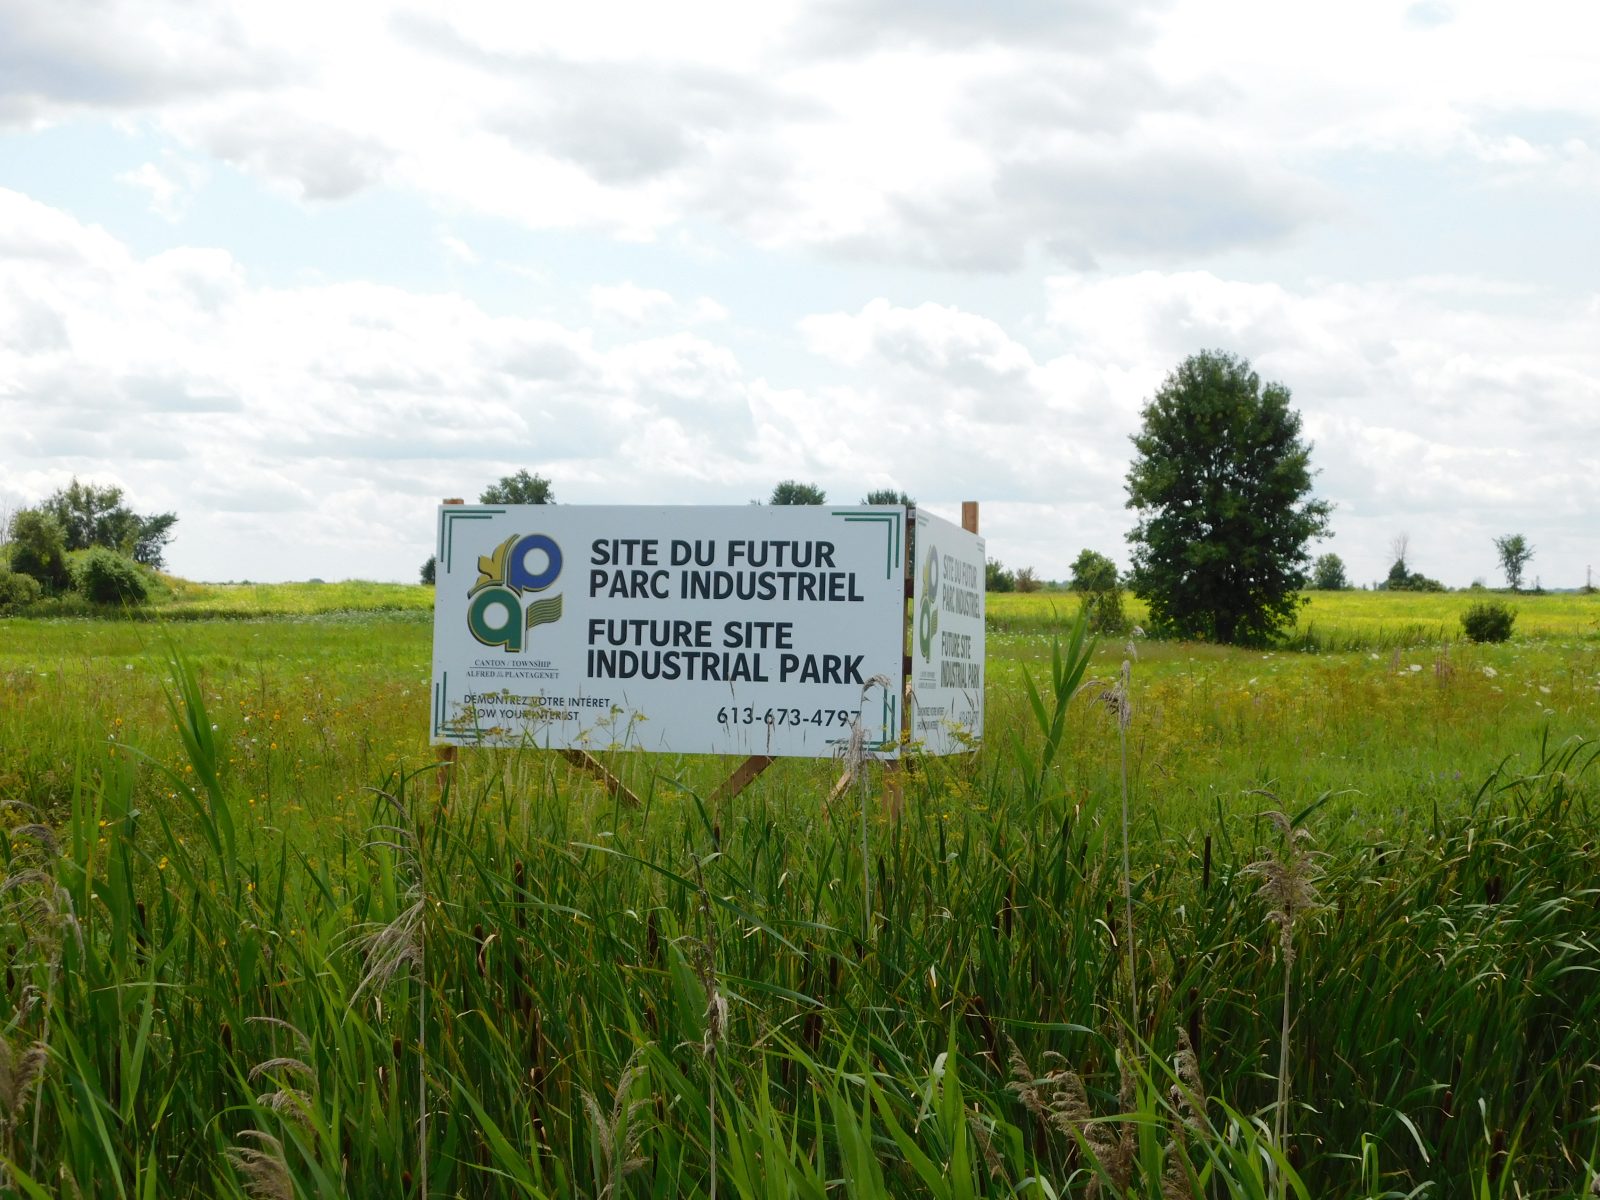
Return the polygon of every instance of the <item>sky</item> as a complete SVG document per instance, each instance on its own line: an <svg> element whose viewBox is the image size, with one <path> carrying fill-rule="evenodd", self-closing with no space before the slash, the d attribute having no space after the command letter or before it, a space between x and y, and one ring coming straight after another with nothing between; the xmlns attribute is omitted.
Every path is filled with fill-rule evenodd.
<svg viewBox="0 0 1600 1200"><path fill-rule="evenodd" d="M35 503L74 477L122 487L136 511L179 514L167 565L190 579L417 579L443 497L467 498L520 467L546 475L560 504L745 504L787 478L818 483L836 503L892 486L949 519L978 499L990 557L1060 580L1084 547L1128 564L1125 478L1143 405L1187 354L1226 349L1291 390L1332 524L1314 553L1337 552L1356 583L1382 579L1403 536L1412 568L1456 586L1502 583L1492 538L1521 532L1537 550L1527 572L1547 587L1578 587L1600 559L1600 11L1591 0L1285 4L1278 0L686 0L665 4L181 0L0 0L0 510Z"/></svg>

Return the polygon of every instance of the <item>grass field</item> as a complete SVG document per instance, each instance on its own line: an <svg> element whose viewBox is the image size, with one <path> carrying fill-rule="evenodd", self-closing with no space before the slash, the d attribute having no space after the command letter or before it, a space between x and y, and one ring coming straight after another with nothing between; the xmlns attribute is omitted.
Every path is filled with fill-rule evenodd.
<svg viewBox="0 0 1600 1200"><path fill-rule="evenodd" d="M988 747L911 772L899 817L870 789L826 804L836 765L783 761L734 802L706 804L725 761L611 755L644 806L630 811L556 757L532 751L467 751L443 795L425 738L430 593L418 587L198 588L173 606L214 616L171 626L108 620L0 620L0 796L15 812L1 900L8 1011L0 1060L0 1154L12 1193L33 1196L685 1196L847 1196L1268 1196L1586 1196L1600 1152L1600 1018L1595 737L1600 733L1600 605L1593 596L1522 597L1512 642L1475 647L1450 628L1469 596L1313 595L1302 650L1246 651L1146 640L1100 646L1052 734L1051 654L1073 604L1069 596L990 596ZM1315 874L1320 906L1274 926L1260 884ZM1115 685L1126 658L1131 877L1122 895L1123 747ZM1297 815L1324 858L1304 859L1265 814ZM1024 672L1043 690L1043 723L1027 701Z"/></svg>

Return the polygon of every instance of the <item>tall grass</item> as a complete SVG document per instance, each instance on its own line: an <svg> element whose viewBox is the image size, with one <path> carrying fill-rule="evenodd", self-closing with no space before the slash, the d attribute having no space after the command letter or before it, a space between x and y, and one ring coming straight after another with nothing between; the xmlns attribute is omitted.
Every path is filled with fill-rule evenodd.
<svg viewBox="0 0 1600 1200"><path fill-rule="evenodd" d="M823 803L827 773L773 770L740 799L712 808L692 762L622 759L645 803L629 811L535 751L466 756L441 797L433 772L366 755L369 789L335 797L313 758L297 784L271 751L246 759L225 658L155 658L169 695L107 742L87 723L68 739L70 785L36 835L19 828L5 846L0 908L10 1047L45 1046L32 1104L9 1109L0 1155L23 1195L569 1196L848 1195L1212 1195L1579 1195L1598 1150L1595 742L1555 737L1379 836L1329 820L1316 935L1298 935L1286 1057L1283 962L1250 866L1270 836L1269 803L1248 796L1174 820L1164 779L1146 772L1123 871L1116 715L1081 689L1083 646L1062 657L1014 751L926 763L908 777L903 815L833 821ZM1077 1078L1082 1111L1064 1124L1039 1115L1019 1089L1062 1069ZM1142 684L1129 747L1159 719L1159 683ZM1134 1026L1119 1016L1124 976L1144 981ZM1118 944L1114 913L1132 903L1141 939ZM295 753L310 756L320 735L296 722Z"/></svg>
<svg viewBox="0 0 1600 1200"><path fill-rule="evenodd" d="M1130 1194L1267 1195L1280 1185L1312 1195L1581 1195L1597 1152L1594 750L1600 656L1582 639L1409 654L1314 656L1144 645L1129 727L1082 682L1115 675L1119 655L1063 647L1064 672L1049 638L991 635L990 750L922 765L907 777L904 815L826 812L832 765L779 764L739 800L712 804L717 763L620 755L611 762L646 803L627 811L550 756L507 750L465 755L442 799L421 740L426 626L337 620L185 626L173 656L141 626L0 622L0 797L11 803L0 917L8 971L0 1011L14 1064L43 1046L27 1100L6 1110L0 1153L22 1195L127 1195L554 1196L753 1194L1073 1195L1112 1188L1095 1149L1128 1145ZM1307 819L1325 850L1322 912L1298 937L1284 1069L1283 966L1250 865L1273 836L1267 811L1350 785ZM1074 1133L1040 1120L1017 1092L1012 1045L1036 1081L1065 1067L1081 1081L1086 1115ZM384 929L419 951L368 983ZM1131 793L1129 860L1122 866L1121 768L1124 731ZM1127 1018L1125 977L1141 980L1139 1015ZM715 933L714 970L696 948Z"/></svg>

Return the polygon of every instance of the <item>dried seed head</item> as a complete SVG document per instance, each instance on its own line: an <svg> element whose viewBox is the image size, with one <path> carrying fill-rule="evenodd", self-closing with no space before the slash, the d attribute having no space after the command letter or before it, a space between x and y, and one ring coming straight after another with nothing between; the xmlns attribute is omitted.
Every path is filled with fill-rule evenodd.
<svg viewBox="0 0 1600 1200"><path fill-rule="evenodd" d="M0 1130L12 1128L25 1108L48 1061L48 1050L42 1042L34 1042L20 1048L14 1045L8 1036L0 1035Z"/></svg>
<svg viewBox="0 0 1600 1200"><path fill-rule="evenodd" d="M640 1046L632 1053L617 1082L612 1108L608 1118L592 1094L585 1090L580 1091L583 1104L595 1129L608 1177L596 1200L607 1200L618 1193L624 1179L647 1164L647 1159L639 1153L645 1125L640 1115L649 1109L646 1099L632 1097L636 1084L644 1074L644 1046Z"/></svg>
<svg viewBox="0 0 1600 1200"><path fill-rule="evenodd" d="M366 972L354 991L352 998L357 1000L369 992L379 992L407 966L421 969L423 961L423 920L425 913L425 900L415 889L411 895L412 903L390 922L358 937L354 943L365 960Z"/></svg>
<svg viewBox="0 0 1600 1200"><path fill-rule="evenodd" d="M1321 875L1317 854L1307 848L1311 840L1309 832L1303 828L1294 828L1283 813L1274 811L1265 814L1282 835L1282 844L1278 853L1245 866L1244 873L1260 876L1259 894L1272 906L1267 918L1280 927L1279 944L1287 962L1292 964L1295 958L1293 936L1296 928L1304 919L1322 908L1316 884Z"/></svg>
<svg viewBox="0 0 1600 1200"><path fill-rule="evenodd" d="M1180 1085L1174 1088L1175 1105L1183 1117L1184 1123L1193 1129L1200 1129L1205 1118L1206 1096L1196 1054L1186 1029L1180 1026L1177 1030L1177 1049L1174 1062L1174 1069Z"/></svg>
<svg viewBox="0 0 1600 1200"><path fill-rule="evenodd" d="M285 1160L282 1144L272 1135L259 1130L252 1129L241 1132L240 1139L249 1139L258 1145L235 1145L226 1154L240 1177L243 1188L253 1200L293 1200L294 1193L293 1182Z"/></svg>

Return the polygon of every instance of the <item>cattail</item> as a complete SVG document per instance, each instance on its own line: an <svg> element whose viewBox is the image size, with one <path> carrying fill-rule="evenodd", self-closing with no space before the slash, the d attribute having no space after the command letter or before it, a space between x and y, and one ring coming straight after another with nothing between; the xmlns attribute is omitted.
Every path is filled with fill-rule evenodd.
<svg viewBox="0 0 1600 1200"><path fill-rule="evenodd" d="M989 1015L985 1001L981 995L973 995L968 1011L969 1020L975 1022L979 1033L986 1047L985 1051L997 1066L1002 1058L997 1032L993 1022Z"/></svg>

